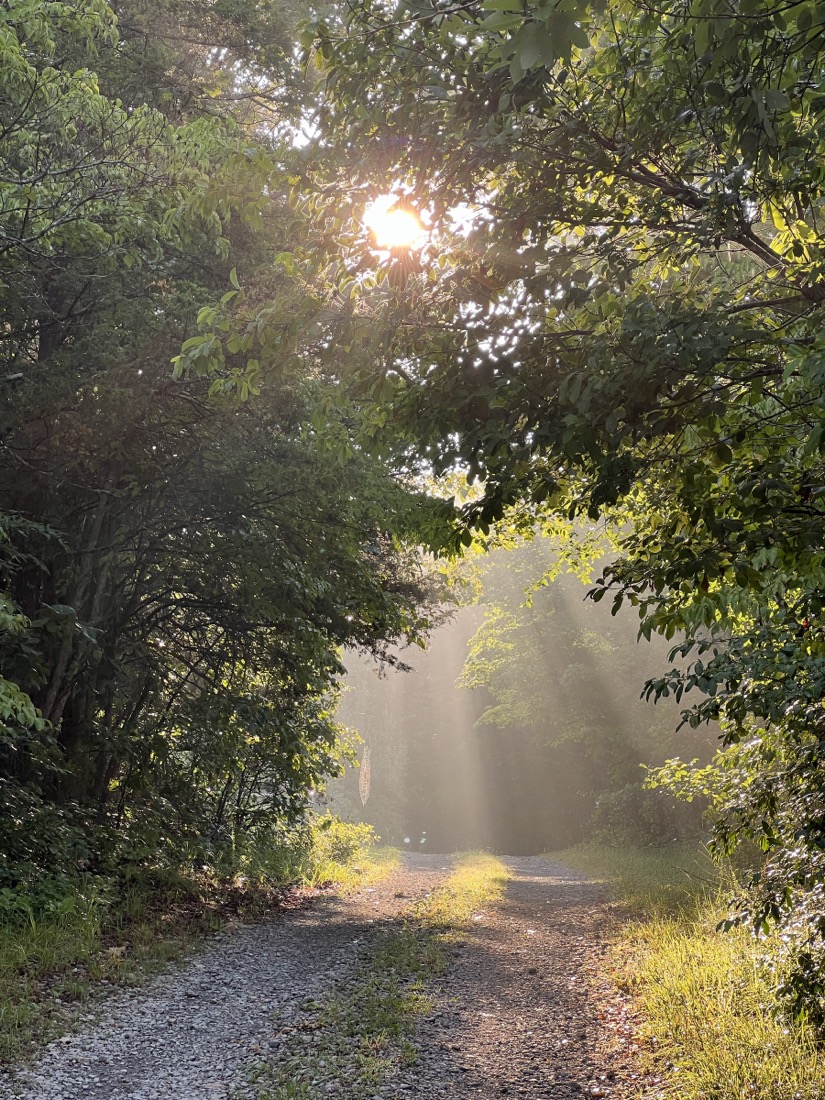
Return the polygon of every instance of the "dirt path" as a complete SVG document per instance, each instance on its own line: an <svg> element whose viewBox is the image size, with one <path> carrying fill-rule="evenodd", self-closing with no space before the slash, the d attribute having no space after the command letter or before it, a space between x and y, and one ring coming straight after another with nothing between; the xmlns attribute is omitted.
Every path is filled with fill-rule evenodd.
<svg viewBox="0 0 825 1100"><path fill-rule="evenodd" d="M413 900L421 897L449 873L447 858L400 870L380 885L345 899L327 898L268 923L237 928L220 934L201 952L179 967L172 968L143 988L116 995L102 1004L97 1025L52 1043L42 1058L30 1070L0 1078L0 1100L21 1096L25 1100L226 1100L231 1097L257 1096L257 1090L247 1088L249 1070L278 1046L278 1038L303 1018L302 1006L322 996L355 964L366 945Z"/></svg>
<svg viewBox="0 0 825 1100"><path fill-rule="evenodd" d="M536 858L508 858L512 878L504 900L477 914L471 932L464 937L449 973L440 983L437 1012L421 1027L417 1043L421 1056L410 1077L416 1098L460 1100L505 1097L535 1100L578 1100L589 1095L622 1099L637 1096L645 1083L639 1078L629 1007L602 974L609 912L604 891L557 862Z"/></svg>
<svg viewBox="0 0 825 1100"><path fill-rule="evenodd" d="M417 855L382 885L343 900L329 899L272 923L237 929L220 935L204 952L141 989L116 996L102 1006L99 1022L88 1030L53 1043L34 1068L0 1082L0 1100L22 1095L27 1100L220 1100L260 1096L248 1077L251 1067L275 1056L285 1035L303 1025L310 1004L331 990L363 957L365 947L396 926L404 910L435 887L449 872L449 857ZM605 901L600 889L550 860L507 859L513 874L506 898L474 916L472 927L453 951L450 968L435 986L437 1009L422 1023L415 1040L419 1055L414 1065L379 1088L375 1100L426 1100L515 1097L531 1100L574 1100L591 1094L621 1100L638 1094L624 1004L594 976L604 951Z"/></svg>

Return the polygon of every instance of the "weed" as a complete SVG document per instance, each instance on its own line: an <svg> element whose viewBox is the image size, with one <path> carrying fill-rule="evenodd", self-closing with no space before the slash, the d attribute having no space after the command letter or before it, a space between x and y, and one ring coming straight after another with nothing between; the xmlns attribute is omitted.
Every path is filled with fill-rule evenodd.
<svg viewBox="0 0 825 1100"><path fill-rule="evenodd" d="M778 944L767 937L758 938L743 928L721 933L716 927L724 913L721 892L732 884L730 869L712 874L705 854L676 846L668 850L574 849L561 855L571 864L611 882L630 919L623 923L615 949L618 981L633 994L640 1009L651 1062L681 1100L821 1100L825 1095L825 1060L810 1027L781 1019L773 995Z"/></svg>

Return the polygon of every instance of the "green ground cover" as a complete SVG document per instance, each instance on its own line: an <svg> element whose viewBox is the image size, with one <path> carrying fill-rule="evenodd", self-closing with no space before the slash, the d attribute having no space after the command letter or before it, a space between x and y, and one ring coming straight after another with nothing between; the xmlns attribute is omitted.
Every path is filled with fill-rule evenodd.
<svg viewBox="0 0 825 1100"><path fill-rule="evenodd" d="M825 1095L825 1055L820 1041L804 1020L792 1021L779 1012L773 992L781 975L781 941L769 936L755 937L748 929L716 930L725 913L724 901L733 884L733 871L716 869L701 848L679 845L658 849L615 849L590 845L557 853L569 864L611 884L621 908L613 957L617 983L632 993L644 1021L643 1032L648 1058L666 1083L667 1095L684 1100L821 1100Z"/></svg>

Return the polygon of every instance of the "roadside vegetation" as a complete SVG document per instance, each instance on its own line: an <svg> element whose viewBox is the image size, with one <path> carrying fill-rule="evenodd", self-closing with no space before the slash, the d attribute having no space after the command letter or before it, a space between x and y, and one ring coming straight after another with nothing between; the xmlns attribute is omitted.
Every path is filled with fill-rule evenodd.
<svg viewBox="0 0 825 1100"><path fill-rule="evenodd" d="M708 896L715 896L720 887L720 869L696 838L654 846L633 846L609 847L593 841L570 848L558 854L564 861L598 881L602 880L610 883L620 904L626 908L626 913L634 919L666 918L693 911L703 905Z"/></svg>
<svg viewBox="0 0 825 1100"><path fill-rule="evenodd" d="M136 985L161 967L193 950L201 940L235 920L255 920L302 903L314 889L334 885L341 891L380 880L396 866L400 856L392 849L375 847L371 829L320 817L312 827L294 829L251 850L236 853L235 863L189 870L149 871L118 885L89 877L42 914L8 896L15 904L3 912L0 927L0 1063L16 1060L67 1030L88 1011L88 1006L110 987Z"/></svg>
<svg viewBox="0 0 825 1100"><path fill-rule="evenodd" d="M754 1000L794 1014L793 1042L825 1024L825 342L825 59L821 0L775 3L490 0L321 3L300 27L303 5L206 0L18 0L0 5L0 935L8 1056L39 1030L20 1007L55 990L58 1008L92 975L114 981L146 945L229 911L279 903L276 884L325 880L335 858L305 854L305 817L348 754L334 712L349 652L388 669L428 639L449 600L439 563L478 548L486 591L460 683L485 695L482 737L507 731L484 758L495 794L474 804L521 840L528 828L508 806L540 804L570 831L534 832L574 844L592 824L615 838L686 836L709 802L715 850L730 854L755 843L766 855L763 873L730 912L777 939L741 940L760 984ZM446 715L437 675L376 752L375 789L419 745L409 803L431 784L460 806L418 709L427 697ZM716 900L703 895L673 916L651 918L663 943L714 925ZM383 237L368 215L381 200L420 230L415 244ZM644 723L637 692L682 712L681 759L670 754L671 721ZM592 570L590 600L605 616L586 625L562 569ZM764 1067L764 1095L787 1095L788 1052ZM717 941L709 932L707 976L720 976ZM435 828L420 820L420 843L434 845ZM635 633L661 650L630 648ZM738 1054L735 1071L760 1078ZM735 990L752 980L735 965Z"/></svg>
<svg viewBox="0 0 825 1100"><path fill-rule="evenodd" d="M647 1055L666 1084L666 1094L685 1100L788 1100L820 1100L825 1094L825 1057L805 1016L793 1020L777 1012L776 987L783 979L783 941L779 935L756 935L746 926L720 930L737 884L733 870L716 868L699 845L675 844L666 848L641 849L582 846L560 853L562 859L590 875L611 884L622 907L614 948L615 980L632 995L641 1016Z"/></svg>
<svg viewBox="0 0 825 1100"><path fill-rule="evenodd" d="M262 1066L257 1073L260 1100L310 1100L323 1095L331 1084L345 1085L348 1100L368 1100L397 1069L415 1061L417 1051L411 1039L418 1020L432 1009L434 1003L428 988L432 981L446 970L450 945L470 923L477 908L501 896L509 876L504 863L487 853L469 853L456 857L453 873L423 902L413 907L399 928L380 937L349 976L326 1000L315 1006L316 1012L303 1028L296 1031L288 1055L274 1066Z"/></svg>

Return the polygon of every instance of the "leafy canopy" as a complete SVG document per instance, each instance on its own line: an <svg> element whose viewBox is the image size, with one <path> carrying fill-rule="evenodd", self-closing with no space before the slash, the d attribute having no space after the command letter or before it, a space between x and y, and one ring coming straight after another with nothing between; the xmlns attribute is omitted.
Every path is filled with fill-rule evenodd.
<svg viewBox="0 0 825 1100"><path fill-rule="evenodd" d="M308 358L299 377L246 386L259 400L242 408L233 400L231 373L214 390L196 374L173 380L170 361L216 299L227 309L239 293L238 267L255 300L296 292L270 258L293 239L295 218L272 184L296 153L282 133L283 111L301 82L290 66L289 13L234 4L125 0L115 13L107 4L22 0L0 10L0 666L0 885L47 896L49 876L218 861L304 814L312 793L339 766L340 746L331 707L341 669L338 650L346 644L382 657L392 642L423 639L431 587L409 542L428 503L349 442L349 426L339 418L342 457L319 445L309 417L321 374Z"/></svg>
<svg viewBox="0 0 825 1100"><path fill-rule="evenodd" d="M483 494L464 506L447 544L456 545L516 507L530 524L550 515L609 517L620 526L620 556L605 572L593 596L637 605L642 632L684 637L677 649L687 661L650 685L653 695L703 693L684 716L693 724L719 717L737 765L727 770L716 835L721 845L756 836L769 855L753 910L756 923L787 915L806 942L798 957L799 1003L815 1004L815 953L822 950L823 752L823 549L823 371L825 80L822 6L804 2L791 7L755 0L734 9L720 2L520 5L511 0L389 3L354 3L346 26L318 23L312 44L326 75L315 210L337 228L337 287L358 302L343 326L348 342L369 352L346 371L368 419L390 403L393 434L386 448L413 449L440 471L460 466L483 483ZM355 219L365 196L391 184L429 214L433 227L428 250L379 265Z"/></svg>

